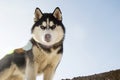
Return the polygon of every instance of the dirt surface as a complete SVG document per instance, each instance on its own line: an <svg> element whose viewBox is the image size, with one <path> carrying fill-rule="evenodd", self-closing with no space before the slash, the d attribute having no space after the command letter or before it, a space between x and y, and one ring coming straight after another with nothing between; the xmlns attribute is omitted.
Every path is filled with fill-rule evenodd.
<svg viewBox="0 0 120 80"><path fill-rule="evenodd" d="M72 79L68 79L70 78L66 79L61 79L64 80L120 80L120 69L116 70L111 71L98 74L97 74L86 76L75 77Z"/></svg>

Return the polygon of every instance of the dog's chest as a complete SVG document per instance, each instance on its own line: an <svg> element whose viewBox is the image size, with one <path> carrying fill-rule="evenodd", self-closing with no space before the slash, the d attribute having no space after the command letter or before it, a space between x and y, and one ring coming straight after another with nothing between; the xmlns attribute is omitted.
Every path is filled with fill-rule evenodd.
<svg viewBox="0 0 120 80"><path fill-rule="evenodd" d="M33 50L34 60L38 67L38 73L42 72L48 65L55 66L58 64L62 56L61 54L57 54L57 53L59 49L60 48L53 50L55 49L51 49L51 53L47 53L47 52L41 49L39 49L35 46L34 45Z"/></svg>

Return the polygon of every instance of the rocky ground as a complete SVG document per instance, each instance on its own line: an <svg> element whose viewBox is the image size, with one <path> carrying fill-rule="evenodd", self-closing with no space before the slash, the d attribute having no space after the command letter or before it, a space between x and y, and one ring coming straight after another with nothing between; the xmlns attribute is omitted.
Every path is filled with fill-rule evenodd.
<svg viewBox="0 0 120 80"><path fill-rule="evenodd" d="M75 77L72 79L61 79L64 80L120 80L120 69L116 70L111 71L98 74L97 74L86 76Z"/></svg>

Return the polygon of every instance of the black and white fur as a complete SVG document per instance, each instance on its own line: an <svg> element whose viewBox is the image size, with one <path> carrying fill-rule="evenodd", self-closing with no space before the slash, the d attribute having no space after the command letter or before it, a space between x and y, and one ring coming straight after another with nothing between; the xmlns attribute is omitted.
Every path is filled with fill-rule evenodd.
<svg viewBox="0 0 120 80"><path fill-rule="evenodd" d="M62 22L62 14L59 8L57 7L54 11L53 13L42 13L40 9L36 7L35 14L34 22L35 22L31 30L32 38L29 40L27 45L21 48L17 49L16 48L12 54L9 54L5 56L5 57L0 60L0 80L36 80L36 76L39 74L43 73L44 75L44 80L53 80L53 77L56 69L62 57L63 49L63 43L65 34L65 30L64 26Z"/></svg>

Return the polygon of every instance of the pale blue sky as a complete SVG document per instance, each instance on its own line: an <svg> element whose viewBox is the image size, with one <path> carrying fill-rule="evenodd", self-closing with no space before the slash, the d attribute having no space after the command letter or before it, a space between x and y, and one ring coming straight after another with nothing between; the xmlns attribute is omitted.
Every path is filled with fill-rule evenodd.
<svg viewBox="0 0 120 80"><path fill-rule="evenodd" d="M62 60L57 70L54 80L61 80L59 79L68 77L71 78L74 76L80 76L93 74L103 72L120 68L120 63L119 65L120 57L120 0L68 0L37 0L18 0L20 1L14 0L4 0L0 1L0 57L3 57L9 50L20 47L24 46L30 38L31 37L30 32L30 30L33 24L34 11L36 7L38 7L44 12L53 12L56 6L60 7L63 14L63 22L66 28L66 36L64 44L64 52Z"/></svg>

